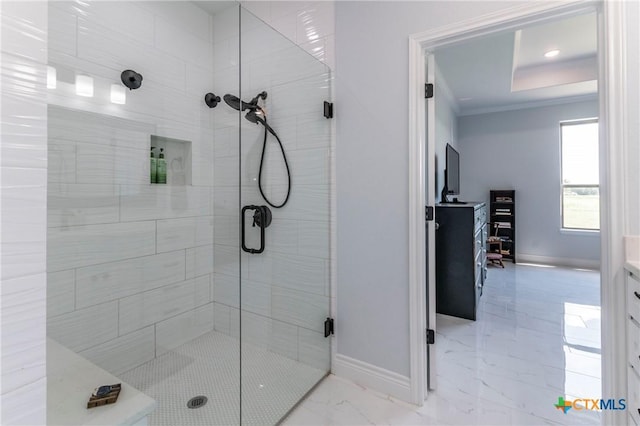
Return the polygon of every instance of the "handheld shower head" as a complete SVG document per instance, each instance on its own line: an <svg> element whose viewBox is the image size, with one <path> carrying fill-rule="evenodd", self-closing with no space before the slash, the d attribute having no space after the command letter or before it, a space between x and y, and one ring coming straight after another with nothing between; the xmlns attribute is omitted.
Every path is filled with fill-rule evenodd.
<svg viewBox="0 0 640 426"><path fill-rule="evenodd" d="M264 114L261 109L257 108L249 111L245 116L246 119L252 123L257 124L259 123L263 125L267 125L266 124L263 117L262 117Z"/></svg>

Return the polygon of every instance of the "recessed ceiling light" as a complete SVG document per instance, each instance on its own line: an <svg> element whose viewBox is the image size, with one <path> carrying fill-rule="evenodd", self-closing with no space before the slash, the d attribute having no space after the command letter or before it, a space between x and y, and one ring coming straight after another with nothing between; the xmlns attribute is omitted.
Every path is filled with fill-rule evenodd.
<svg viewBox="0 0 640 426"><path fill-rule="evenodd" d="M551 58L556 56L561 52L557 49L552 50L548 51L543 55L547 58Z"/></svg>
<svg viewBox="0 0 640 426"><path fill-rule="evenodd" d="M464 98L459 98L459 101L463 101L461 102L472 100L472 98L470 97L462 97Z"/></svg>

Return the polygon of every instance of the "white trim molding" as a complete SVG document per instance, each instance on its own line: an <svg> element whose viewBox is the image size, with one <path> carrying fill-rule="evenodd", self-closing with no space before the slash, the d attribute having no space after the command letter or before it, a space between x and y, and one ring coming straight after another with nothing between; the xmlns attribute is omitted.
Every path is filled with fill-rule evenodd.
<svg viewBox="0 0 640 426"><path fill-rule="evenodd" d="M546 265L561 266L576 268L596 270L600 270L600 262L597 260L584 259L560 257L543 256L523 253L517 253L516 258L518 263L529 263Z"/></svg>
<svg viewBox="0 0 640 426"><path fill-rule="evenodd" d="M410 332L410 372L411 402L422 405L423 401L416 400L417 396L425 394L427 385L424 380L425 354L423 329L426 300L425 283L423 267L425 257L424 220L425 169L418 162L425 160L424 99L419 95L425 82L424 63L426 56L435 49L475 38L567 16L597 11L599 22L599 81L601 172L601 275L602 309L603 337L603 396L616 398L626 394L626 378L622 363L616 359L624 355L624 337L621 333L624 327L619 313L624 312L622 277L623 270L622 241L624 218L623 212L624 202L623 147L626 143L625 122L627 85L625 71L625 2L606 0L600 2L575 0L559 2L524 2L514 7L413 35L409 39L409 222ZM604 413L604 424L622 423L624 419L617 419L611 410ZM431 175L435 170L427 170Z"/></svg>
<svg viewBox="0 0 640 426"><path fill-rule="evenodd" d="M627 93L626 56L627 48L626 37L627 33L625 15L627 6L625 1L606 0L599 15L598 26L600 93L600 173L601 261L602 357L602 387L603 397L627 394L626 370L624 361L626 341L624 314L625 310L624 253L623 249L625 200L624 151L629 142L627 128ZM626 424L626 414L607 409L603 414L602 424Z"/></svg>
<svg viewBox="0 0 640 426"><path fill-rule="evenodd" d="M426 281L426 232L424 222L426 200L425 189L425 157L426 141L425 104L423 92L417 88L424 87L426 72L424 53L417 40L409 39L409 135L410 139L409 150L409 280L409 304L410 362L411 382L410 397L405 400L422 406L426 393L427 386L426 379L426 360L427 354L425 334L426 324L426 303L427 291L425 287Z"/></svg>
<svg viewBox="0 0 640 426"><path fill-rule="evenodd" d="M348 379L358 384L375 390L382 393L387 394L404 401L410 400L410 389L409 378L394 372L373 365L341 354L336 354L332 368L332 372L337 376Z"/></svg>

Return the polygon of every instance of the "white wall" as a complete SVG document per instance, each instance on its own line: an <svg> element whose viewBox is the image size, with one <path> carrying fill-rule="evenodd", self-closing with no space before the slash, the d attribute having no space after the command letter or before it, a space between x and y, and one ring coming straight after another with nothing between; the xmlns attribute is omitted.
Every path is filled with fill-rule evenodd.
<svg viewBox="0 0 640 426"><path fill-rule="evenodd" d="M598 117L598 101L591 101L459 117L459 144L461 160L461 191L465 200L489 201L489 190L494 189L516 189L516 254L522 261L538 259L558 264L598 266L600 256L600 242L599 233L561 231L561 198L560 121Z"/></svg>
<svg viewBox="0 0 640 426"><path fill-rule="evenodd" d="M362 361L403 376L409 376L408 198L408 38L410 34L449 24L515 5L507 2L336 2L336 46L337 200L338 297L337 350L340 355Z"/></svg>
<svg viewBox="0 0 640 426"><path fill-rule="evenodd" d="M46 98L42 95L45 91L47 54L47 4L43 2L14 2L4 1L0 3L1 52L2 74L0 174L0 203L2 207L0 222L0 284L1 370L1 424L46 424L46 255L47 133Z"/></svg>

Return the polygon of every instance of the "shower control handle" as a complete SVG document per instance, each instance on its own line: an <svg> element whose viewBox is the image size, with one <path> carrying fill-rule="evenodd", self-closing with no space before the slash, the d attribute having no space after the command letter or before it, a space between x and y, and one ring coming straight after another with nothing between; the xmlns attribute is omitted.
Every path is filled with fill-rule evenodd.
<svg viewBox="0 0 640 426"><path fill-rule="evenodd" d="M242 250L248 253L257 254L264 252L265 247L265 228L271 224L272 218L271 211L267 206L247 205L242 208L241 223ZM258 226L260 229L260 247L256 249L247 247L245 241L245 214L247 210L254 210L252 227Z"/></svg>

